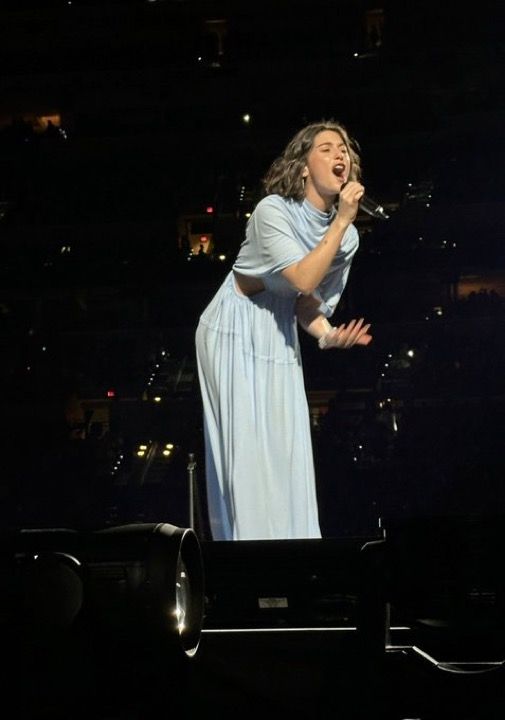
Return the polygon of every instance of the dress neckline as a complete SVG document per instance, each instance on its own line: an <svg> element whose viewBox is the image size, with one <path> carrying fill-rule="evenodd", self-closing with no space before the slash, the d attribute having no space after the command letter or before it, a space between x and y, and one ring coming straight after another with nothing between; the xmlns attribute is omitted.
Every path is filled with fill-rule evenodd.
<svg viewBox="0 0 505 720"><path fill-rule="evenodd" d="M336 208L332 207L330 211L324 211L317 208L305 197L302 202L302 206L305 212L309 215L313 217L323 223L328 224L334 217L336 213Z"/></svg>

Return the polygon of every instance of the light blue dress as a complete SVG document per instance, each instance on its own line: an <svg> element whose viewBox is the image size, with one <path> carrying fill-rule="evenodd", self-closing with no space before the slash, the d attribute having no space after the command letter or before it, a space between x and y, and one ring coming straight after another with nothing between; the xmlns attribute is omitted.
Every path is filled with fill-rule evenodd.
<svg viewBox="0 0 505 720"><path fill-rule="evenodd" d="M258 203L248 222L245 238L233 268L242 274L261 278L266 289L251 297L242 296L235 283L232 269L201 316L196 333L196 350L204 414L205 466L210 527L214 540L238 540L320 538L310 425L294 307L299 292L282 277L281 270L300 260L320 242L336 212L320 212L306 200L299 202L270 194ZM331 316L344 290L352 258L358 247L358 234L355 226L349 226L329 272L314 295L320 302L320 311L327 317Z"/></svg>

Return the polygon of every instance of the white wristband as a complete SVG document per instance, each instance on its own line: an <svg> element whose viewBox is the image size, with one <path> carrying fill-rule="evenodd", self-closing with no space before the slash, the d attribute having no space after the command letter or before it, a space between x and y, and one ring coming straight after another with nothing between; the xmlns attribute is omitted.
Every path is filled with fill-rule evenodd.
<svg viewBox="0 0 505 720"><path fill-rule="evenodd" d="M318 341L318 345L321 350L325 349L327 345L328 339L330 332L329 332L319 338Z"/></svg>

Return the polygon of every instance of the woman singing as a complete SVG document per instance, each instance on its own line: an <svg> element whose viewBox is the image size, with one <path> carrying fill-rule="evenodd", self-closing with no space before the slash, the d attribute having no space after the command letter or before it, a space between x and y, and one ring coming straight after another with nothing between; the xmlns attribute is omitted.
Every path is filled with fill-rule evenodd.
<svg viewBox="0 0 505 720"><path fill-rule="evenodd" d="M297 331L298 324L318 341L320 349L345 348L370 343L369 325L361 319L334 327L329 321L343 292L360 238L353 224L364 189L360 182L360 157L345 128L331 120L308 125L296 134L262 180L265 192L248 221L245 236L232 269L201 316L196 335L197 358L204 413L206 481L210 524L213 540L320 538L309 415Z"/></svg>

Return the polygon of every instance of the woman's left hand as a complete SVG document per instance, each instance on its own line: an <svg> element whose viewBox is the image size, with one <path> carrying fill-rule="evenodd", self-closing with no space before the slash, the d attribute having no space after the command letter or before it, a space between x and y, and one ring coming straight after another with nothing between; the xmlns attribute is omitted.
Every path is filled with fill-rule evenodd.
<svg viewBox="0 0 505 720"><path fill-rule="evenodd" d="M328 333L319 339L319 345L321 349L328 349L332 348L347 349L355 345L367 346L371 341L372 337L368 332L371 324L363 324L365 319L361 318L358 320L351 320L347 325L343 324L337 327L333 327Z"/></svg>

